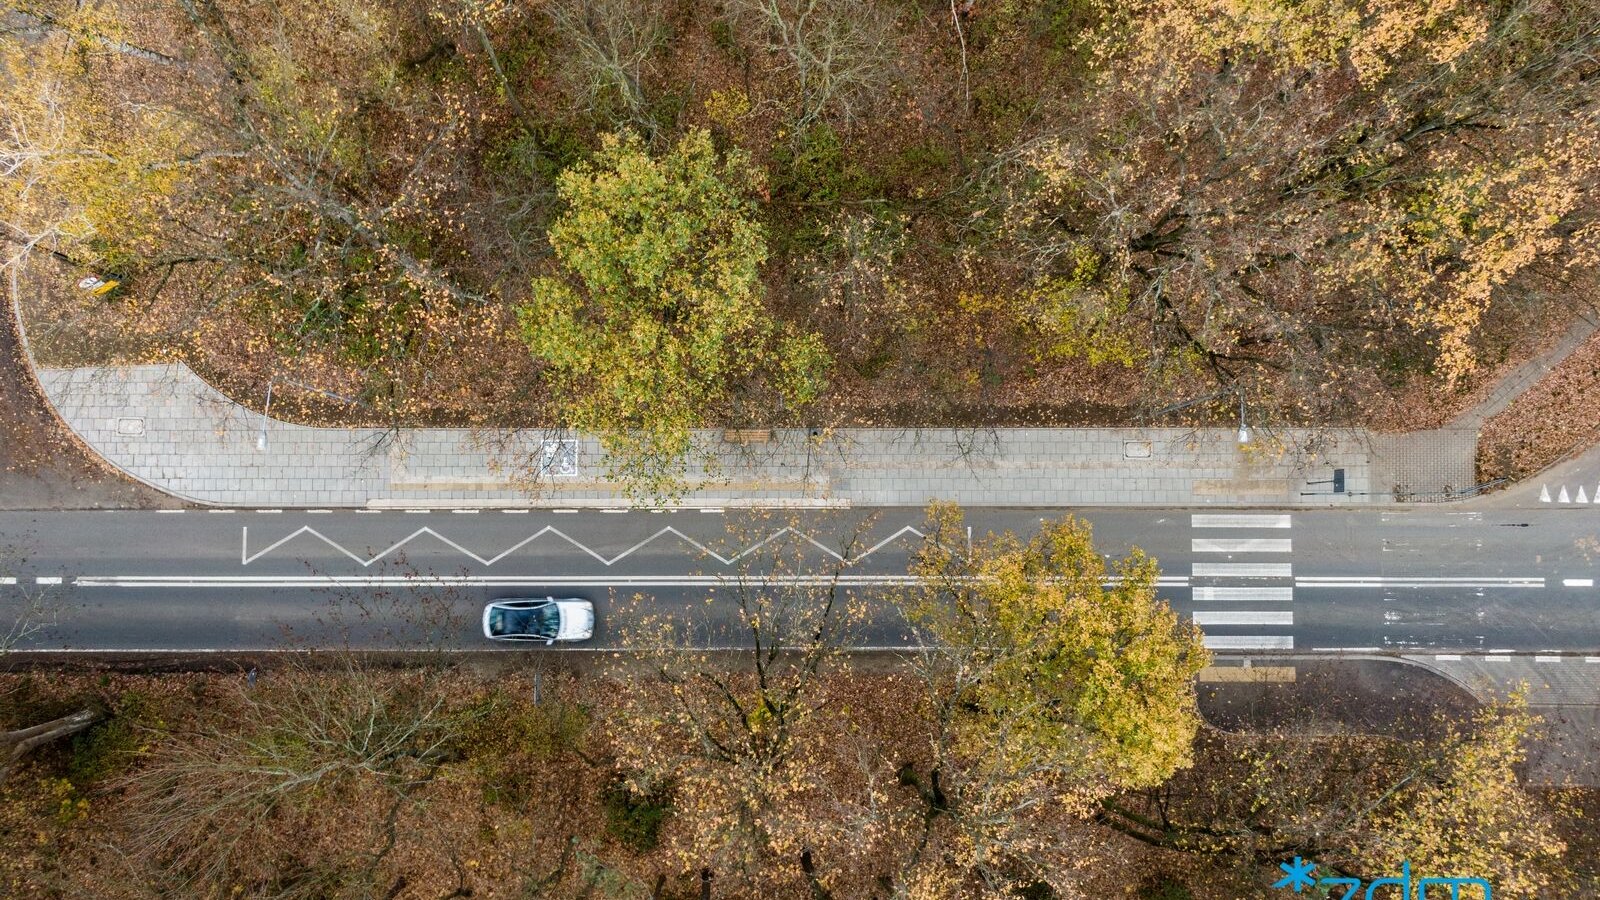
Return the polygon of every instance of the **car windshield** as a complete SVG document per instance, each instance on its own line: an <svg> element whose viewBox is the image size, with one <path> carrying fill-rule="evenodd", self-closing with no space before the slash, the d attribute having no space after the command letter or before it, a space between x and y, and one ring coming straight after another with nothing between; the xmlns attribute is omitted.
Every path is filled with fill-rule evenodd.
<svg viewBox="0 0 1600 900"><path fill-rule="evenodd" d="M497 635L528 635L544 638L554 638L559 631L560 613L555 603L532 609L497 609L490 615L490 630Z"/></svg>

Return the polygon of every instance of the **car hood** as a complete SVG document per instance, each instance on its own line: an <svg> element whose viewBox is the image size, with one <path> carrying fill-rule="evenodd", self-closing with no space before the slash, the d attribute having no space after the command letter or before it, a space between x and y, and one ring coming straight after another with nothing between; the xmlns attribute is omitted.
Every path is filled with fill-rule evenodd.
<svg viewBox="0 0 1600 900"><path fill-rule="evenodd" d="M587 602L560 602L560 628L556 639L564 641L584 640L592 637L595 623L595 617L592 605Z"/></svg>

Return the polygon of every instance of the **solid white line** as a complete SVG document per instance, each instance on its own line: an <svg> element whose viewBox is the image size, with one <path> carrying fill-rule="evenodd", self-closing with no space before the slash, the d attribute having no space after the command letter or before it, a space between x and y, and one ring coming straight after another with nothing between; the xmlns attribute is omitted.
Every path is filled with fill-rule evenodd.
<svg viewBox="0 0 1600 900"><path fill-rule="evenodd" d="M1534 659L1535 663L1561 663L1564 658L1560 656L1542 655L1536 655Z"/></svg>
<svg viewBox="0 0 1600 900"><path fill-rule="evenodd" d="M481 511L477 509L453 509L452 514L477 514Z"/></svg>
<svg viewBox="0 0 1600 900"><path fill-rule="evenodd" d="M1569 578L1562 581L1563 586L1568 587L1594 587L1594 579L1590 578Z"/></svg>
<svg viewBox="0 0 1600 900"><path fill-rule="evenodd" d="M232 514L238 511L237 510L231 509L211 509L206 511L211 514Z"/></svg>
<svg viewBox="0 0 1600 900"><path fill-rule="evenodd" d="M433 511L430 509L407 509L403 512L410 514L428 514Z"/></svg>
<svg viewBox="0 0 1600 900"><path fill-rule="evenodd" d="M1461 656L1456 654L1438 654L1434 656L1436 661L1461 661Z"/></svg>
<svg viewBox="0 0 1600 900"><path fill-rule="evenodd" d="M305 514L330 514L334 511L330 509L307 509Z"/></svg>
<svg viewBox="0 0 1600 900"><path fill-rule="evenodd" d="M504 509L500 511L505 514L529 514L531 510L525 509Z"/></svg>
<svg viewBox="0 0 1600 900"><path fill-rule="evenodd" d="M1287 529L1291 527L1291 514L1192 514L1191 519L1191 528L1256 528Z"/></svg>
<svg viewBox="0 0 1600 900"><path fill-rule="evenodd" d="M565 508L551 510L554 514L575 514L581 511L577 509Z"/></svg>
<svg viewBox="0 0 1600 900"><path fill-rule="evenodd" d="M35 580L38 585L61 585L63 581L62 577L50 576L38 576Z"/></svg>
<svg viewBox="0 0 1600 900"><path fill-rule="evenodd" d="M1367 647L1319 647L1314 649L1320 652L1355 653L1375 653L1380 651L1380 648L1369 646Z"/></svg>
<svg viewBox="0 0 1600 900"><path fill-rule="evenodd" d="M1249 553L1256 552L1291 552L1292 544L1291 539L1262 539L1258 538L1236 539L1198 539L1192 539L1192 552L1198 553L1205 552Z"/></svg>
<svg viewBox="0 0 1600 900"><path fill-rule="evenodd" d="M376 509L358 509L353 511L358 514L381 514L384 510Z"/></svg>
<svg viewBox="0 0 1600 900"><path fill-rule="evenodd" d="M180 514L187 511L184 509L159 509L155 512L162 514Z"/></svg>
<svg viewBox="0 0 1600 900"><path fill-rule="evenodd" d="M1193 611L1190 617L1196 625L1253 625L1286 626L1294 624L1293 612L1261 611Z"/></svg>
<svg viewBox="0 0 1600 900"><path fill-rule="evenodd" d="M1315 576L1296 576L1295 587L1346 588L1422 587L1500 587L1541 588L1545 586L1545 579L1541 577L1445 577Z"/></svg>
<svg viewBox="0 0 1600 900"><path fill-rule="evenodd" d="M603 513L620 514L629 512L629 509L605 508L599 511Z"/></svg>
<svg viewBox="0 0 1600 900"><path fill-rule="evenodd" d="M257 509L256 512L260 514L281 514L283 510L279 509Z"/></svg>
<svg viewBox="0 0 1600 900"><path fill-rule="evenodd" d="M1293 602L1293 587L1218 587L1192 587L1193 601L1197 603L1208 602Z"/></svg>
<svg viewBox="0 0 1600 900"><path fill-rule="evenodd" d="M719 514L724 513L724 509L721 507L701 507L699 511L702 513L713 514Z"/></svg>
<svg viewBox="0 0 1600 900"><path fill-rule="evenodd" d="M429 575L410 576L364 575L303 575L281 576L250 575L230 576L94 575L76 577L74 583L80 587L247 588L270 588L342 586L435 585L487 585L510 586L558 584L576 586L604 587L614 585L711 586L737 583L771 585L826 585L836 583L849 586L917 584L919 577L910 575L799 575L777 576L657 575L621 576L482 575ZM1107 587L1115 585L1118 580L1113 578L1102 582Z"/></svg>
<svg viewBox="0 0 1600 900"><path fill-rule="evenodd" d="M1194 563L1191 568L1191 578L1212 577L1271 578L1292 577L1292 563Z"/></svg>
<svg viewBox="0 0 1600 900"><path fill-rule="evenodd" d="M1221 650L1244 649L1293 649L1293 638L1289 636L1234 636L1204 635L1204 643L1207 648Z"/></svg>

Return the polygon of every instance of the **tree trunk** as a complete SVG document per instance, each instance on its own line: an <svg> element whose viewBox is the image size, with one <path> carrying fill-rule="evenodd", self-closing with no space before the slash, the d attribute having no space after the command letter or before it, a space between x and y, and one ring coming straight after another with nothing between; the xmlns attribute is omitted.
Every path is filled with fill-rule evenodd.
<svg viewBox="0 0 1600 900"><path fill-rule="evenodd" d="M102 714L88 708L63 717L28 728L7 732L0 734L0 753L4 753L4 759L0 763L0 782L4 781L16 763L36 748L82 731L102 718Z"/></svg>

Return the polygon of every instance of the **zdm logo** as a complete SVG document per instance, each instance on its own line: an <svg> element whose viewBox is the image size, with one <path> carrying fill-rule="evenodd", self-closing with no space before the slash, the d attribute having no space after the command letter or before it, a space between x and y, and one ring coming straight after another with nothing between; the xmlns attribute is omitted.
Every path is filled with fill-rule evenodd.
<svg viewBox="0 0 1600 900"><path fill-rule="evenodd" d="M1292 862L1279 863L1285 877L1274 883L1272 888L1290 888L1297 894L1309 891L1315 896L1322 896L1335 900L1431 900L1493 900L1492 888L1485 879L1470 877L1434 877L1413 879L1409 861L1402 862L1399 876L1377 878L1368 883L1353 877L1315 877L1316 863L1296 857ZM1379 892L1379 888L1398 888L1398 891Z"/></svg>

